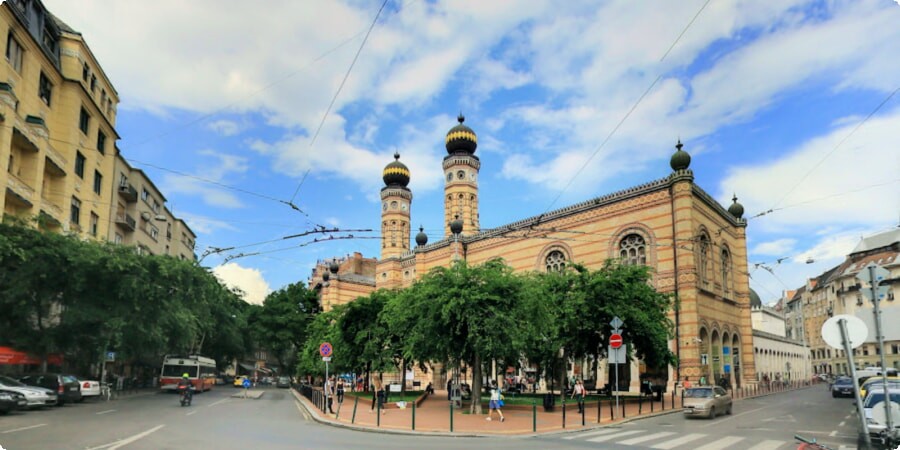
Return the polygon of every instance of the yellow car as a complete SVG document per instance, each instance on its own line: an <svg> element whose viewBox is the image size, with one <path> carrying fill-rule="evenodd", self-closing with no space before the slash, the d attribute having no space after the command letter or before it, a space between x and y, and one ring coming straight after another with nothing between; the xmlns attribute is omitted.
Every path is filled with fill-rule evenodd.
<svg viewBox="0 0 900 450"><path fill-rule="evenodd" d="M243 385L243 381L249 377L243 376L238 376L234 378L233 386L236 387L242 387Z"/></svg>
<svg viewBox="0 0 900 450"><path fill-rule="evenodd" d="M874 376L867 379L860 387L860 398L865 399L867 391L874 386L883 386L883 381L882 376ZM888 376L887 379L888 387L893 388L900 387L900 377L894 376Z"/></svg>

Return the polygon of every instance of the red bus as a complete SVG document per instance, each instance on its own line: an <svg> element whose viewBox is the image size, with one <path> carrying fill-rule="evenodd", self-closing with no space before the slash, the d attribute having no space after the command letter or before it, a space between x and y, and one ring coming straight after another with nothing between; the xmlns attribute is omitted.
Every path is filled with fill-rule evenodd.
<svg viewBox="0 0 900 450"><path fill-rule="evenodd" d="M166 391L175 391L177 384L186 372L197 392L202 392L212 389L215 383L216 365L215 361L210 358L198 355L182 356L174 356L166 355L164 358L160 378L160 389Z"/></svg>

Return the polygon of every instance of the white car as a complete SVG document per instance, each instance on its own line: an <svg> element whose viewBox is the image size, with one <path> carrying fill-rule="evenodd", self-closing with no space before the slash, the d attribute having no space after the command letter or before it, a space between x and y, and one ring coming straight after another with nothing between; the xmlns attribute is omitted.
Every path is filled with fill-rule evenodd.
<svg viewBox="0 0 900 450"><path fill-rule="evenodd" d="M884 404L885 400L885 390L883 386L878 386L871 389L867 394L864 401L864 411L870 436L875 437L887 428L886 423L886 416ZM890 401L891 411L895 429L900 428L900 422L897 421L900 416L900 388L894 388L892 387L888 389Z"/></svg>
<svg viewBox="0 0 900 450"><path fill-rule="evenodd" d="M0 386L6 390L17 392L25 396L27 403L27 407L31 408L56 405L58 401L57 393L49 389L27 385L9 377L0 375Z"/></svg>
<svg viewBox="0 0 900 450"><path fill-rule="evenodd" d="M101 390L99 381L83 379L82 377L72 376L79 381L82 396L83 398L92 397L99 397L101 393Z"/></svg>

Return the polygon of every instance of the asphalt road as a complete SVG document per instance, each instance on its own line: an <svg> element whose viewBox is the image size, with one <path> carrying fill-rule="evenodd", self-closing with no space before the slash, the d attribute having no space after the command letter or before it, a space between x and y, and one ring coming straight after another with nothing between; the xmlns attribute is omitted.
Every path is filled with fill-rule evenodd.
<svg viewBox="0 0 900 450"><path fill-rule="evenodd" d="M852 405L849 399L834 399L821 387L740 402L731 416L723 416L713 421L688 420L677 414L636 421L611 429L537 437L462 438L458 437L405 436L339 429L309 421L288 390L271 388L259 399L230 398L237 390L226 386L195 396L192 407L180 407L176 395L155 393L124 398L110 402L87 401L82 404L17 413L0 417L0 446L7 450L44 449L230 449L411 449L431 448L465 449L480 448L503 449L594 448L750 449L757 445L762 449L797 448L791 444L795 432L816 438L837 448L842 444L852 448L855 441L855 415L848 418ZM658 447L681 437L704 435L682 445ZM638 443L628 444L639 438L648 438Z"/></svg>

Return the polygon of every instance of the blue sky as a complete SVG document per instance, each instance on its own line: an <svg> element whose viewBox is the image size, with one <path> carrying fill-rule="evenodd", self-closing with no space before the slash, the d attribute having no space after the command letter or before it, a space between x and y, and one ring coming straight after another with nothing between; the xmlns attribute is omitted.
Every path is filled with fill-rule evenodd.
<svg viewBox="0 0 900 450"><path fill-rule="evenodd" d="M830 1L623 1L388 1L315 141L311 140L382 2L375 0L297 2L179 1L43 0L48 8L84 36L120 95L118 126L123 155L150 175L166 195L169 207L198 233L198 252L271 240L321 226L375 231L354 236L378 236L381 170L396 150L412 172L413 224L424 226L431 242L441 238L443 138L461 110L479 137L481 226L489 228L668 175L668 160L679 137L691 155L696 182L726 206L735 192L750 216L774 208L773 212L750 220L747 228L751 284L767 302L838 263L864 235L898 226L900 213L900 94L890 97L900 85L900 6L892 0ZM293 239L207 256L203 262L258 303L268 291L306 279L316 260L360 251L368 257L380 255L377 239L340 240L287 249L311 239ZM303 214L278 201L290 199L307 172L294 201ZM254 194L225 189L198 179L213 180ZM618 125L650 85L649 92L617 130ZM264 254L225 260L241 252ZM886 99L877 112L859 126Z"/></svg>

